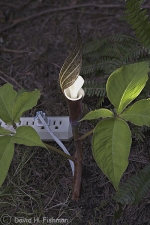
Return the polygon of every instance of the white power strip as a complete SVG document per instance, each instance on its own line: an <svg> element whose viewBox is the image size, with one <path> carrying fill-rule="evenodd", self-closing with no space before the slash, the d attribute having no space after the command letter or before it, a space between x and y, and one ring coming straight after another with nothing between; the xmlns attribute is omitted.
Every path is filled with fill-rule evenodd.
<svg viewBox="0 0 150 225"><path fill-rule="evenodd" d="M51 130L57 138L63 141L68 141L73 137L72 133L72 129L69 121L69 117L61 116L63 117L46 117L46 122ZM18 126L20 126L24 125L33 127L37 132L40 137L43 141L54 141L52 137L41 123L33 117L21 117L20 119L20 123L15 124ZM11 130L13 131L14 129L12 126L7 124L1 120L0 121L0 126L6 129Z"/></svg>

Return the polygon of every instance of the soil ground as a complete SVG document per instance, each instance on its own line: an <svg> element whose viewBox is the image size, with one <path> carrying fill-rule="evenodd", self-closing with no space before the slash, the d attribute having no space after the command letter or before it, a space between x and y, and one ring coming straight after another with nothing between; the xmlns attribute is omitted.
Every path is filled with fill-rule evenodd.
<svg viewBox="0 0 150 225"><path fill-rule="evenodd" d="M28 112L26 116L34 116L36 111L42 110L49 116L68 116L68 111L67 106L59 87L58 82L58 77L61 66L68 55L75 41L76 29L75 30L76 20L79 26L83 42L85 43L96 38L107 37L116 34L134 35L130 27L126 22L123 15L124 5L124 0L114 0L113 3L109 0L94 0L90 1L78 0L65 1L55 0L30 0L26 1L12 0L0 0L0 84L11 83L17 91L22 87L28 90L41 89L41 97L36 107ZM115 192L111 184L98 167L92 155L91 144L91 136L83 141L83 174L81 195L78 203L71 201L72 187L72 179L71 172L68 161L62 157L41 148L30 148L22 146L16 146L15 153L7 178L0 191L0 216L7 214L13 218L11 224L15 224L14 217L32 219L32 224L53 224L46 221L43 223L37 220L44 218L63 218L69 221L64 224L81 225L113 225L113 214L117 204L111 199ZM121 181L122 182L145 166L150 163L150 157L149 136L146 136L145 142L134 141L133 143L129 160L129 165ZM137 206L125 206L123 215L117 222L118 225L145 225L150 225L150 207L149 202L150 198L150 194ZM84 134L92 128L91 124L84 122L80 127L80 134ZM74 154L74 144L72 140L65 144L70 153ZM89 98L85 98L85 102L89 108L89 110L94 108L93 100ZM144 1L145 6L150 6L149 1ZM30 224L30 220L26 223L21 221L19 224Z"/></svg>

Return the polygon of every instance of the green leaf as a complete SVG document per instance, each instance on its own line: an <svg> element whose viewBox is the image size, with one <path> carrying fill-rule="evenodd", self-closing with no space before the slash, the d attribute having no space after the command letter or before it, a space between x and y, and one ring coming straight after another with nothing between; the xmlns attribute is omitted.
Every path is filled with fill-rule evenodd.
<svg viewBox="0 0 150 225"><path fill-rule="evenodd" d="M111 102L115 107L117 111L118 114L120 114L130 102L134 100L140 93L144 87L148 79L149 63L150 62L141 62L137 63L131 64L118 69L112 73L108 79L106 86L107 94L108 97Z"/></svg>
<svg viewBox="0 0 150 225"><path fill-rule="evenodd" d="M13 122L12 109L17 93L17 92L13 90L13 86L10 84L6 84L1 87L0 88L0 119L1 119L8 124L12 124Z"/></svg>
<svg viewBox="0 0 150 225"><path fill-rule="evenodd" d="M80 121L87 120L97 119L101 117L104 118L109 117L113 117L114 115L112 111L111 113L111 111L107 109L101 108L102 109L95 110L90 112L83 117Z"/></svg>
<svg viewBox="0 0 150 225"><path fill-rule="evenodd" d="M38 90L34 90L36 91L28 92L24 92L22 93L17 97L13 107L13 119L15 123L19 122L20 120L20 118L24 112L32 108L36 105L38 100L40 96L40 91Z"/></svg>
<svg viewBox="0 0 150 225"><path fill-rule="evenodd" d="M124 171L125 171L128 165L128 158L130 150L132 138L131 140L131 132L127 123L123 120L119 118L110 118L101 121L97 124L94 130L93 135L92 146L94 159L95 159L98 165L103 172L109 179L112 183L115 189L118 191L119 187L119 183Z"/></svg>
<svg viewBox="0 0 150 225"><path fill-rule="evenodd" d="M10 165L11 162L13 157L14 151L14 144L15 143L11 142L11 136L1 136L0 139L0 188L3 183L5 179L9 169Z"/></svg>
<svg viewBox="0 0 150 225"><path fill-rule="evenodd" d="M21 126L16 129L16 134L12 137L12 141L17 144L22 144L28 146L38 146L43 147L47 149L43 142L41 140L39 136L36 131L32 127L28 126Z"/></svg>
<svg viewBox="0 0 150 225"><path fill-rule="evenodd" d="M2 127L0 127L0 135L12 134L15 133Z"/></svg>
<svg viewBox="0 0 150 225"><path fill-rule="evenodd" d="M140 126L147 125L145 126L150 126L150 98L148 99L144 99L139 101L135 103L131 106L126 109L120 116L122 118L126 120L127 121L129 121L134 124Z"/></svg>

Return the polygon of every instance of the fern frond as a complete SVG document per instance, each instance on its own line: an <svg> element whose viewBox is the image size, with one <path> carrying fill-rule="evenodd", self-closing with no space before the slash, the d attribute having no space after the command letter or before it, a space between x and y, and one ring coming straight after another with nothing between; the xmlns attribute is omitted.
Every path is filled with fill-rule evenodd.
<svg viewBox="0 0 150 225"><path fill-rule="evenodd" d="M83 88L85 92L85 94L89 95L87 96L91 96L95 95L98 96L105 97L106 93L106 89L104 85L105 84L100 84L96 81L92 80L94 81L87 80L89 81L86 80L84 84Z"/></svg>
<svg viewBox="0 0 150 225"><path fill-rule="evenodd" d="M132 125L134 127L131 129L132 133L132 138L136 138L134 139L139 141L140 140L142 142L144 142L145 135L142 133L144 132L142 128L143 127L140 127Z"/></svg>
<svg viewBox="0 0 150 225"><path fill-rule="evenodd" d="M120 188L120 192L115 194L113 197L113 198L116 202L120 202L122 204L138 204L147 193L149 191L150 185L150 165L149 165L145 167L136 175L134 175L127 180Z"/></svg>
<svg viewBox="0 0 150 225"><path fill-rule="evenodd" d="M100 96L99 99L96 104L96 108L98 108L102 107L102 104L104 101L105 96Z"/></svg>
<svg viewBox="0 0 150 225"><path fill-rule="evenodd" d="M149 190L150 186L150 165L146 167L141 171L140 175L139 173L140 180L141 181L139 181L135 196L135 202L133 203L138 204L140 201L141 203L142 198L146 196Z"/></svg>
<svg viewBox="0 0 150 225"><path fill-rule="evenodd" d="M83 48L83 55L86 55L92 52L96 52L95 51L103 49L104 51L104 48L108 47L108 45L117 44L115 43L120 43L125 47L131 47L139 42L138 41L136 38L130 36L124 35L113 35L113 36L101 38L100 39L96 39L92 41L85 44Z"/></svg>
<svg viewBox="0 0 150 225"><path fill-rule="evenodd" d="M114 35L106 38L102 38L98 40L94 40L91 42L87 43L84 47L83 53L83 57L84 63L81 72L82 75L92 73L98 71L102 71L106 74L108 75L116 69L122 66L127 62L129 62L130 57L129 59L130 52L134 51L139 47L139 43L138 40L132 37L124 35ZM139 51L138 54L134 53L134 57L136 57L136 55L139 55ZM132 55L131 58L132 60Z"/></svg>
<svg viewBox="0 0 150 225"><path fill-rule="evenodd" d="M126 12L125 10L127 20L134 30L137 38L138 38L144 47L150 48L150 24L148 20L147 10L140 9L143 2L143 0L139 1L135 0L126 0Z"/></svg>
<svg viewBox="0 0 150 225"><path fill-rule="evenodd" d="M126 45L127 46L132 46L138 43L138 40L135 38L130 36L124 35L114 35L106 38L107 40L107 42L120 43L122 43Z"/></svg>
<svg viewBox="0 0 150 225"><path fill-rule="evenodd" d="M148 49L145 48L140 46L141 47L137 47L129 51L125 54L121 60L123 61L121 62L127 63L131 63L136 62L140 60L141 62L141 60L144 61L147 59L148 60L150 59L150 55Z"/></svg>
<svg viewBox="0 0 150 225"><path fill-rule="evenodd" d="M110 57L110 59L115 58L113 59L118 59L123 56L125 56L123 55L131 50L131 45L130 47L124 46L125 45L121 43L117 43L111 44L113 43L107 43L107 45L102 47L101 49L93 52L88 53L88 58L90 58L94 60L94 59L96 60L100 60L102 56L103 57L107 58Z"/></svg>
<svg viewBox="0 0 150 225"><path fill-rule="evenodd" d="M113 46L111 45L118 43L119 43L123 45L125 47L131 47L139 42L138 41L136 38L130 36L124 35L113 35L113 36L101 38L100 39L96 39L92 41L85 44L83 48L83 55L86 55L92 52L94 52L98 50L101 50L103 47L103 49L109 45Z"/></svg>
<svg viewBox="0 0 150 225"><path fill-rule="evenodd" d="M88 65L82 67L80 74L83 75L95 72L95 71L102 70L106 72L108 75L108 69L110 73L110 71L114 71L112 70L117 67L118 63L117 60L112 60L112 57L102 57L100 60L100 62L95 63Z"/></svg>
<svg viewBox="0 0 150 225"><path fill-rule="evenodd" d="M83 55L87 54L91 52L97 51L99 49L106 43L106 39L104 38L102 39L96 39L92 41L87 43L87 44L84 45L83 51Z"/></svg>
<svg viewBox="0 0 150 225"><path fill-rule="evenodd" d="M135 190L133 189L135 189L134 184L138 182L139 178L135 175L134 175L124 183L123 186L120 187L119 193L117 193L113 196L113 200L117 201L115 202L120 202L122 205L127 204L133 204L135 200L135 193L134 195Z"/></svg>
<svg viewBox="0 0 150 225"><path fill-rule="evenodd" d="M150 127L144 126L142 128L142 132L146 132L150 131Z"/></svg>

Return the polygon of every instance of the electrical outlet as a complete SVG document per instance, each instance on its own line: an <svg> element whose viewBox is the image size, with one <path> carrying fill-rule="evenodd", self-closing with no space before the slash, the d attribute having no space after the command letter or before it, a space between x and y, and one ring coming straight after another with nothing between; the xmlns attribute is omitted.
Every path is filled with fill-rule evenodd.
<svg viewBox="0 0 150 225"><path fill-rule="evenodd" d="M57 138L63 141L68 141L73 137L72 132L71 126L69 121L69 117L46 117L47 121L46 122L51 130ZM21 117L20 120L20 122L16 124L18 126L16 127L23 126L30 126L34 128L37 132L40 137L43 141L54 141L53 139L46 129L39 121L34 119L34 117ZM0 126L12 131L14 131L14 129L12 125L9 125L4 122L1 119L0 122Z"/></svg>

